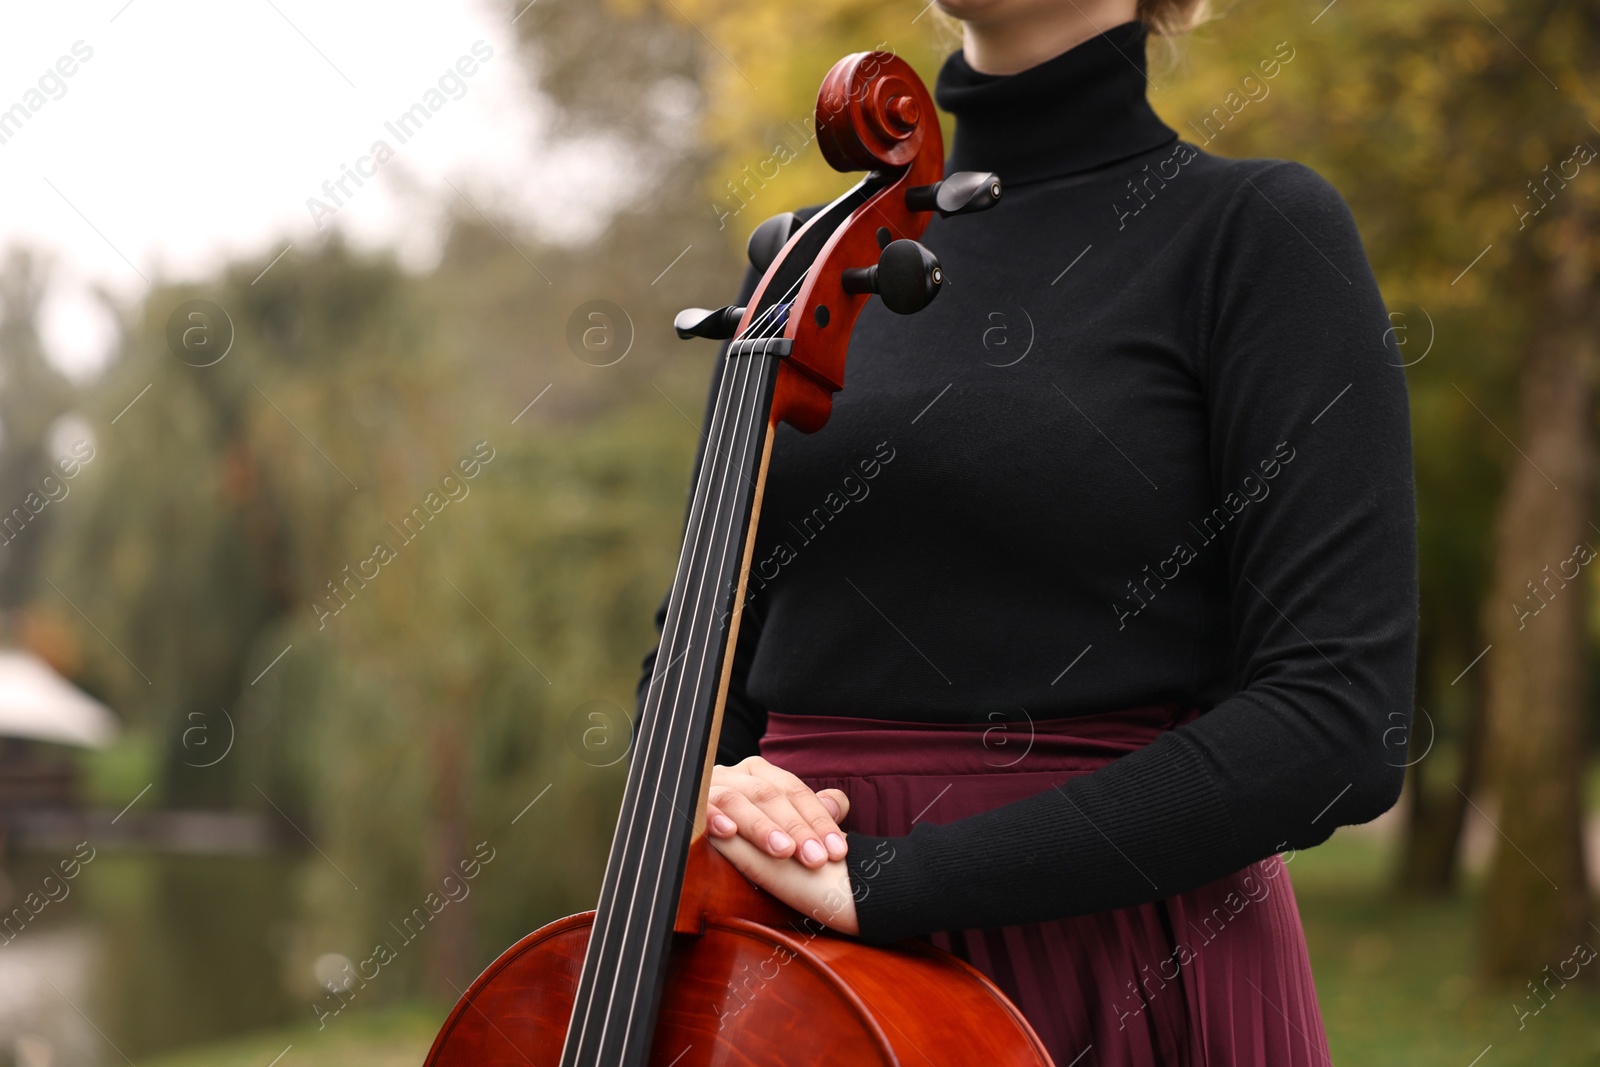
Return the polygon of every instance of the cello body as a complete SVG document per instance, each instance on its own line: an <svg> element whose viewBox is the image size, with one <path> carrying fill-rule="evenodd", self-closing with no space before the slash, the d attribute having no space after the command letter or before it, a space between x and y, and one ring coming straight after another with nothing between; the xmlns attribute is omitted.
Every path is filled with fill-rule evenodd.
<svg viewBox="0 0 1600 1067"><path fill-rule="evenodd" d="M844 379L849 336L862 307L875 294L896 314L912 314L932 301L944 279L936 256L917 242L931 213L965 214L991 207L1001 194L992 174L944 175L942 141L931 98L912 68L892 54L871 51L839 60L821 84L816 115L819 148L835 170L868 172L856 186L803 222L791 214L766 221L751 238L751 260L764 275L747 307L684 311L675 323L679 336L727 340L683 542L597 909L539 928L501 955L463 994L431 1047L427 1067L669 1067L914 1064L1049 1067L1050 1058L1028 1023L993 983L968 964L919 940L882 948L833 934L822 916L804 916L747 882L704 836L707 795L774 432L781 421L807 433L823 429ZM862 900L872 887L843 879L844 891Z"/></svg>
<svg viewBox="0 0 1600 1067"><path fill-rule="evenodd" d="M715 914L701 913L699 932L676 934L656 1026L650 1067L753 1067L757 1065L812 1065L836 1067L895 1065L1038 1067L1051 1062L1040 1041L1018 1011L985 976L960 959L917 940L892 948L870 947L809 922L752 887L703 843L691 857L684 897L699 896ZM545 1067L559 1060L594 914L587 912L560 919L530 934L500 956L466 991L441 1031L426 1063L431 1067Z"/></svg>

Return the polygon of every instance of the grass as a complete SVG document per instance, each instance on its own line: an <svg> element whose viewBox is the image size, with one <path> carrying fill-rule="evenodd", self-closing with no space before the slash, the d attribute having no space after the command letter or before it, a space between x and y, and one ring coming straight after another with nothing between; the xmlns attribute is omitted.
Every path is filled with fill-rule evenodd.
<svg viewBox="0 0 1600 1067"><path fill-rule="evenodd" d="M270 1063L285 1067L420 1067L446 1010L413 1006L328 1019L320 1031L315 1023L267 1032L160 1058L141 1057L141 1067L266 1067Z"/></svg>
<svg viewBox="0 0 1600 1067"><path fill-rule="evenodd" d="M1589 984L1558 988L1547 1008L1520 1023L1512 1005L1528 1010L1538 1006L1525 988L1485 988L1474 977L1479 902L1469 893L1447 902L1405 902L1384 893L1385 853L1370 841L1345 831L1320 848L1297 856L1291 863L1334 1062L1369 1067L1508 1067L1515 1065L1559 1066L1600 1063L1600 960L1585 967Z"/></svg>
<svg viewBox="0 0 1600 1067"><path fill-rule="evenodd" d="M1372 839L1343 831L1323 847L1296 855L1289 864L1302 912L1335 1063L1368 1067L1559 1067L1600 1062L1600 983L1560 989L1547 1007L1520 1027L1512 1004L1533 1007L1526 990L1481 988L1473 978L1477 902L1469 895L1447 902L1407 903L1385 894L1386 854ZM162 1059L143 1060L144 1067L265 1067L289 1045L280 1067L419 1067L446 1009L415 1006L334 1019L319 1033L314 1024L271 1032ZM1600 972L1600 959L1584 969Z"/></svg>

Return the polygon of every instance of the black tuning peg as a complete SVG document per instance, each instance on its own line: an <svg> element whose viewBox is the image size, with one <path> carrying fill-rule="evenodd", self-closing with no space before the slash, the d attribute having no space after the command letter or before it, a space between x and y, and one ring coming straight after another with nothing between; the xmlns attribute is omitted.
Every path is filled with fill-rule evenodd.
<svg viewBox="0 0 1600 1067"><path fill-rule="evenodd" d="M938 183L910 188L906 193L906 207L916 211L936 211L943 217L973 213L993 207L999 200L1001 193L1001 183L993 173L964 171L951 174Z"/></svg>
<svg viewBox="0 0 1600 1067"><path fill-rule="evenodd" d="M902 315L912 314L928 306L940 290L943 279L942 269L935 255L916 240L901 239L889 243L882 252L877 265L864 268L849 268L842 272L842 285L847 294L877 293L889 310Z"/></svg>
<svg viewBox="0 0 1600 1067"><path fill-rule="evenodd" d="M728 306L714 310L691 308L683 310L675 317L674 326L679 337L684 340L696 337L718 340L726 340L735 336L746 309L738 306Z"/></svg>
<svg viewBox="0 0 1600 1067"><path fill-rule="evenodd" d="M753 230L747 245L747 255L753 267L763 275L775 260L788 240L801 225L799 218L793 212L786 212L767 219Z"/></svg>

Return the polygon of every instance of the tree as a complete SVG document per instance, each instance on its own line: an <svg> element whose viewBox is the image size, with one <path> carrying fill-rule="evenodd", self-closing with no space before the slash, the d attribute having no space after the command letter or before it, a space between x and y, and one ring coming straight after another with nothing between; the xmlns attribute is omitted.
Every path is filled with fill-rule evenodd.
<svg viewBox="0 0 1600 1067"><path fill-rule="evenodd" d="M74 400L72 387L46 359L39 334L39 315L48 285L48 270L36 255L19 247L10 251L0 272L0 524L0 562L0 609L13 612L33 595L42 550L56 515L48 507L57 495L64 499L71 486L61 484L50 434Z"/></svg>
<svg viewBox="0 0 1600 1067"><path fill-rule="evenodd" d="M1491 595L1484 608L1486 635L1492 643L1488 674L1489 746L1499 802L1499 845L1492 860L1485 898L1486 963L1506 977L1535 973L1588 937L1589 904L1583 845L1584 714L1588 705L1589 645L1585 566L1598 556L1592 522L1595 470L1595 369L1599 323L1594 282L1595 234L1585 211L1576 207L1553 221L1556 260L1533 274L1547 286L1539 329L1523 357L1519 386L1522 464L1513 464L1496 526L1497 551Z"/></svg>

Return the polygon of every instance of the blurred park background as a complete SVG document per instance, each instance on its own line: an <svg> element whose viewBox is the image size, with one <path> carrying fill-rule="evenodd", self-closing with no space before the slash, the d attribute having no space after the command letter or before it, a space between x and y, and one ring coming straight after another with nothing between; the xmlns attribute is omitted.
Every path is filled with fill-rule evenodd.
<svg viewBox="0 0 1600 1067"><path fill-rule="evenodd" d="M754 224L845 188L810 144L809 118L820 76L846 52L889 47L932 80L958 32L917 0L517 0L424 12L362 4L339 13L285 0L248 15L121 0L54 13L2 46L26 115L0 147L12 217L0 234L0 639L29 693L77 716L72 737L20 721L0 743L0 1066L417 1064L456 992L504 947L543 922L592 905L616 809L638 663L674 558L713 346L672 337L674 311L731 299ZM1593 5L1482 0L1236 0L1174 50L1152 42L1152 100L1169 125L1210 152L1303 160L1344 192L1362 229L1408 366L1421 520L1422 638L1408 789L1398 810L1291 860L1335 1057L1343 1063L1490 1066L1600 1062L1600 940L1588 891L1600 875L1600 782L1587 740L1600 713L1590 680L1600 629L1593 584L1600 189L1599 13ZM411 919L459 861L477 858L467 893ZM388 130L421 101L427 124ZM614 727L599 748L582 737L597 720Z"/></svg>

